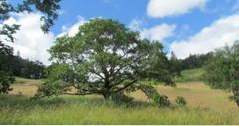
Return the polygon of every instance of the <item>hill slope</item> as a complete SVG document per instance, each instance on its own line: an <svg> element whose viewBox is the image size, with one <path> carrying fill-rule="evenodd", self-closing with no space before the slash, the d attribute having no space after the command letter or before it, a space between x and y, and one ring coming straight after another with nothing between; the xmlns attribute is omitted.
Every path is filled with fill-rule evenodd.
<svg viewBox="0 0 239 126"><path fill-rule="evenodd" d="M187 82L198 81L202 81L203 79L203 75L205 71L201 68L197 68L199 69L191 69L182 71L181 76L176 78L176 82Z"/></svg>

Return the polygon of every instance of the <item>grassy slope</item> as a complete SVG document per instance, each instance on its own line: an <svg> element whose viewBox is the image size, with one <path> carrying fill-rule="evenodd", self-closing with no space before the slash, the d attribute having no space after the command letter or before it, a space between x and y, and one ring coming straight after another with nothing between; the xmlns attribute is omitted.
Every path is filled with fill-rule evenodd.
<svg viewBox="0 0 239 126"><path fill-rule="evenodd" d="M176 81L179 82L185 82L198 81L202 81L203 77L202 77L204 73L204 70L201 68L197 69L193 69L182 71L181 76L176 78Z"/></svg>
<svg viewBox="0 0 239 126"><path fill-rule="evenodd" d="M24 82L13 86L14 90L11 92L12 96L5 96L1 96L0 107L0 124L239 124L239 110L234 103L228 100L229 93L219 90L213 90L206 86L200 82L186 82L178 84L177 88L158 86L157 88L160 93L168 95L171 100L174 100L176 96L181 96L185 97L188 103L188 106L184 108L177 107L171 108L160 108L146 102L147 100L145 96L140 92L136 92L130 95L135 97L137 103L128 105L116 105L112 103L106 102L100 97L93 96L81 97L63 96L60 98L46 99L39 101L29 101L28 97L33 95L36 91L38 87L34 84L39 84L40 82L32 80L24 80ZM18 94L19 90L23 96L13 96L13 94Z"/></svg>

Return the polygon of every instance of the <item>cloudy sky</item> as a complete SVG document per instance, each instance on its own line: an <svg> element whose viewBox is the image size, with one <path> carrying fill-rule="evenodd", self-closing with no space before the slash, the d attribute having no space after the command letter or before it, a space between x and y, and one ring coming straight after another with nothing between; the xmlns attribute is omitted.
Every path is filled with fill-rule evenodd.
<svg viewBox="0 0 239 126"><path fill-rule="evenodd" d="M83 24L88 20L96 17L111 18L119 21L133 30L140 31L142 37L152 40L158 40L164 45L167 52L174 51L178 58L184 58L191 54L200 54L208 52L226 45L231 45L234 41L239 40L239 0L62 0L61 5L61 9L59 12L60 16L48 34L43 33L40 28L40 13L20 14L4 22L9 24L16 23L21 25L21 30L16 35L16 41L13 45L15 52L19 51L21 56L33 60L39 60L47 64L51 63L48 60L49 56L47 49L53 45L55 38L64 34L68 34L73 37L77 31L79 26Z"/></svg>

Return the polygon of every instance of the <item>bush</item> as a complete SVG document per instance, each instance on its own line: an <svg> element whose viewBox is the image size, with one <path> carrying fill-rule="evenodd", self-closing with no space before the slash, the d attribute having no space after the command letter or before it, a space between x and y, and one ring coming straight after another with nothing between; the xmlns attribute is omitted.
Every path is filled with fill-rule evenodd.
<svg viewBox="0 0 239 126"><path fill-rule="evenodd" d="M10 88L10 86L15 80L15 78L9 74L5 72L1 71L0 72L0 94L7 94L10 90L11 92L12 88Z"/></svg>
<svg viewBox="0 0 239 126"><path fill-rule="evenodd" d="M115 93L111 95L111 100L115 102L116 103L128 103L132 101L133 99L133 98L128 96L123 93L125 92L117 92L119 93Z"/></svg>
<svg viewBox="0 0 239 126"><path fill-rule="evenodd" d="M166 107L170 106L170 102L167 96L163 95L156 95L156 97L155 95L153 99L155 103L158 103L156 104L160 107Z"/></svg>
<svg viewBox="0 0 239 126"><path fill-rule="evenodd" d="M155 103L160 107L166 107L170 105L170 102L167 96L163 95L160 95L156 89L152 86L146 85L142 85L138 88L141 89L143 91L148 98L149 99L153 100L154 104Z"/></svg>
<svg viewBox="0 0 239 126"><path fill-rule="evenodd" d="M31 99L39 99L44 97L57 96L61 94L62 92L62 91L66 90L63 85L64 82L60 81L56 81L48 80L46 82L41 85L38 89L37 94Z"/></svg>
<svg viewBox="0 0 239 126"><path fill-rule="evenodd" d="M180 106L185 106L187 103L184 97L178 96L175 100L176 104Z"/></svg>

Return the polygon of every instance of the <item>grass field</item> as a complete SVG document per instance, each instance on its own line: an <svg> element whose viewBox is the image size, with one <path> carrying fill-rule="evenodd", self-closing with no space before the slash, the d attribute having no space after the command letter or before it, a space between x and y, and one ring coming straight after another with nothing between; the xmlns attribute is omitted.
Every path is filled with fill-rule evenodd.
<svg viewBox="0 0 239 126"><path fill-rule="evenodd" d="M198 81L202 81L203 79L204 70L201 68L197 68L199 69L193 69L182 71L181 76L176 78L176 81L179 82L187 82Z"/></svg>
<svg viewBox="0 0 239 126"><path fill-rule="evenodd" d="M156 87L160 93L168 96L173 101L178 96L182 96L186 98L188 105L185 107L179 107L175 106L168 108L160 108L148 102L143 93L138 91L131 94L129 94L135 97L135 101L133 103L120 105L105 101L99 96L63 96L56 98L44 99L37 101L30 101L29 98L35 94L37 87L41 82L40 81L17 78L16 82L13 86L13 91L7 96L1 96L0 107L0 124L239 124L239 109L233 102L228 99L231 93L219 90L213 90L199 81L185 82L178 83L176 88L160 86Z"/></svg>

